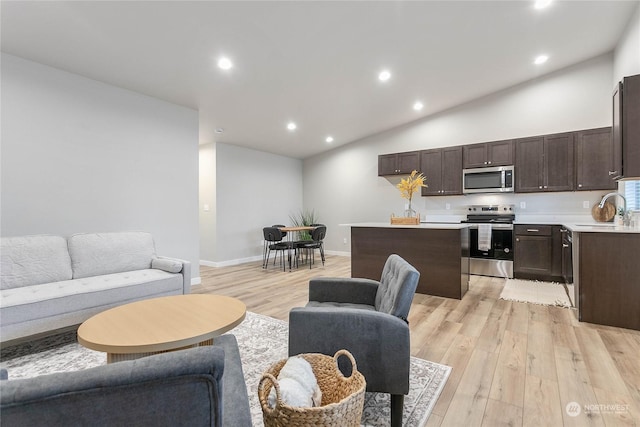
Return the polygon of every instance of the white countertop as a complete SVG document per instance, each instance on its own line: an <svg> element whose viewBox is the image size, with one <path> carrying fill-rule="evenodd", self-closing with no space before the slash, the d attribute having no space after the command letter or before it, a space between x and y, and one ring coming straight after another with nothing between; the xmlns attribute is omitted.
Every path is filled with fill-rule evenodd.
<svg viewBox="0 0 640 427"><path fill-rule="evenodd" d="M576 233L581 232L614 233L623 233L640 234L640 228L617 226L612 223L599 223L592 220L577 222L568 222L548 220L530 221L517 221L515 224L561 225ZM434 229L447 229L451 230L467 228L476 224L464 224L452 222L448 223L440 222L433 222L421 223L417 225L395 224L391 224L387 222L364 222L360 223L339 224L340 226L355 227L392 228Z"/></svg>
<svg viewBox="0 0 640 427"><path fill-rule="evenodd" d="M611 223L597 223L582 223L578 224L572 223L561 224L565 227L573 232L587 232L610 233L627 233L640 234L640 228L620 226L616 226L615 224Z"/></svg>
<svg viewBox="0 0 640 427"><path fill-rule="evenodd" d="M364 222L360 223L340 224L340 226L359 227L389 228L403 228L426 229L449 229L451 230L468 228L471 224L451 223L421 223L417 225L393 224L388 223L390 222Z"/></svg>

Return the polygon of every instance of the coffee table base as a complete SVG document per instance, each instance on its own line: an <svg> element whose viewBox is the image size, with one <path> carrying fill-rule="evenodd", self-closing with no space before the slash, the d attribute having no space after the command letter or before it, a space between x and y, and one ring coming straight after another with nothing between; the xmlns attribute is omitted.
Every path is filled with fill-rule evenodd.
<svg viewBox="0 0 640 427"><path fill-rule="evenodd" d="M133 360L152 355L164 353L197 347L204 346L209 346L213 345L213 339L208 339L197 344L161 351L150 352L140 353L107 353L107 362L108 364L122 361Z"/></svg>

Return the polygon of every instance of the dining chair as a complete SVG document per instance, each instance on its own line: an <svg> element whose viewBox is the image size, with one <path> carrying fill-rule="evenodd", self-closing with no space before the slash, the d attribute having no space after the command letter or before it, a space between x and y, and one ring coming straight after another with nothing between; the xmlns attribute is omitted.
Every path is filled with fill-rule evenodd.
<svg viewBox="0 0 640 427"><path fill-rule="evenodd" d="M274 262L274 266L276 261L278 251L281 251L281 265L283 266L283 270L286 270L286 265L284 262L284 251L287 251L289 264L291 267L291 260L290 251L292 250L297 253L296 245L291 242L287 242L283 241L283 232L277 227L263 227L263 234L264 243L263 248L263 268L267 269L271 251L275 251Z"/></svg>
<svg viewBox="0 0 640 427"><path fill-rule="evenodd" d="M315 250L318 249L320 253L322 261L323 267L325 263L325 258L323 245L323 241L326 235L327 226L321 225L315 227L311 232L311 240L298 241L296 245L298 249L303 249L311 253L311 259L309 262L309 267L311 270L312 263L315 263Z"/></svg>

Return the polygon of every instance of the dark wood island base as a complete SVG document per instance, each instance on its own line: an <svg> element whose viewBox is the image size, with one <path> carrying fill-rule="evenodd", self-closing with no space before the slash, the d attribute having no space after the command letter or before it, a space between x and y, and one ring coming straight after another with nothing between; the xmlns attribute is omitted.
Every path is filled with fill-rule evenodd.
<svg viewBox="0 0 640 427"><path fill-rule="evenodd" d="M418 293L457 299L461 299L468 290L469 278L469 229L456 224L448 228L442 225L432 228L428 225L412 226L389 226L383 227L351 226L351 276L380 280L382 269L389 255L395 253L414 266L421 273L417 289Z"/></svg>

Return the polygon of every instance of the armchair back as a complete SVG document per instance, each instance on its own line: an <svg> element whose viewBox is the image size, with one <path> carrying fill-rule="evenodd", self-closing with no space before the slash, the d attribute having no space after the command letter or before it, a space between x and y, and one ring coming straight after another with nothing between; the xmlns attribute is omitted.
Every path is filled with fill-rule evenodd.
<svg viewBox="0 0 640 427"><path fill-rule="evenodd" d="M386 313L400 318L406 321L417 286L420 274L415 268L398 255L393 254L388 257L383 269L375 300L375 307L377 311Z"/></svg>

